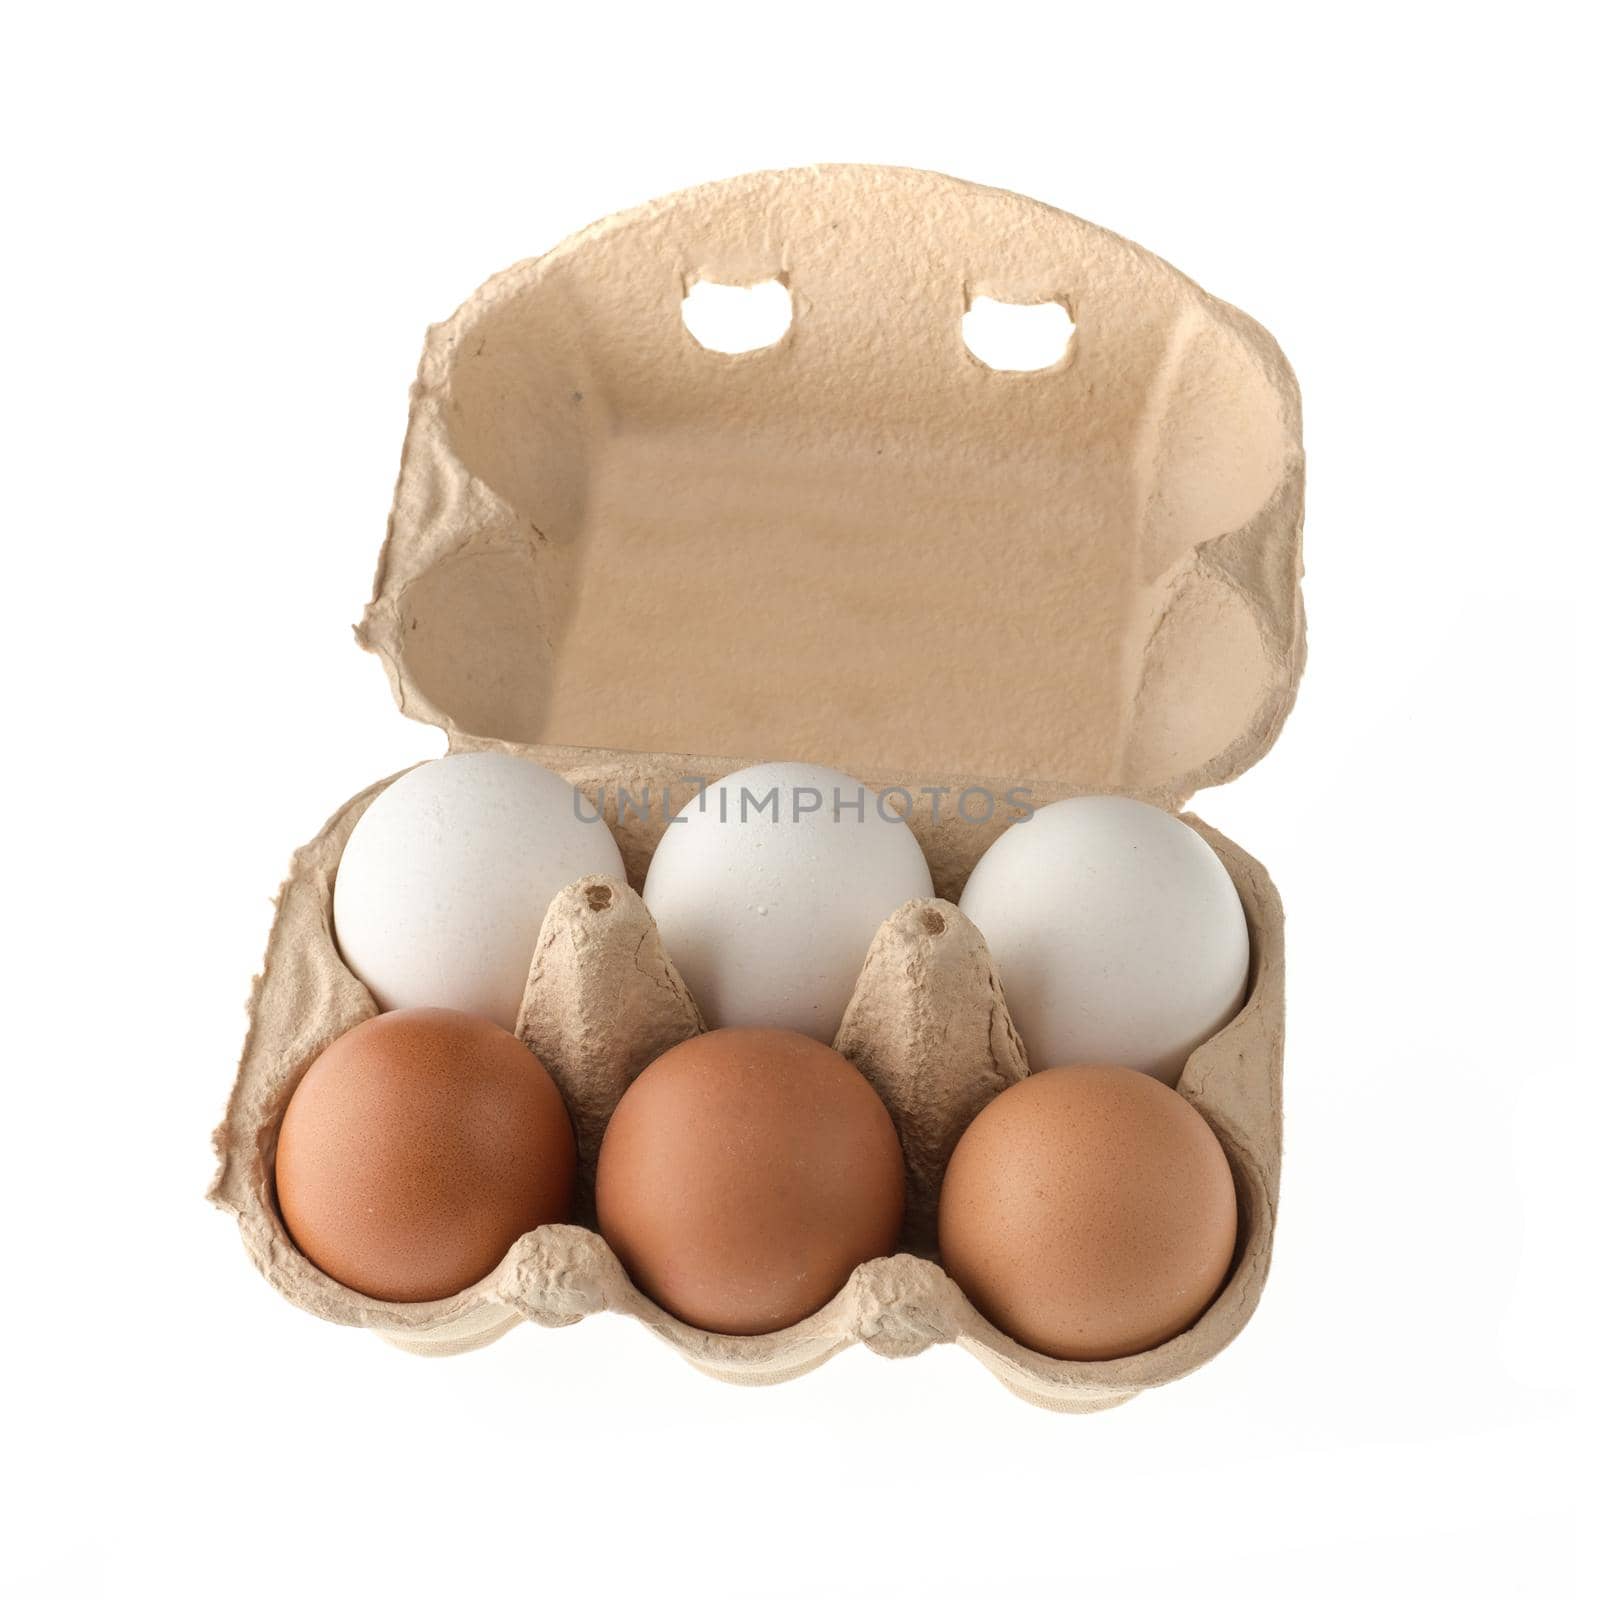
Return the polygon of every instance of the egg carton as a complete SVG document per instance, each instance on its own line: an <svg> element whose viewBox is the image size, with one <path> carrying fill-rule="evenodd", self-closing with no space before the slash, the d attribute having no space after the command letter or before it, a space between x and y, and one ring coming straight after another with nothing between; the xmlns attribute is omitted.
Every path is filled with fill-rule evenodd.
<svg viewBox="0 0 1600 1600"><path fill-rule="evenodd" d="M344 841L386 780L348 802L293 860L252 999L246 1045L217 1145L216 1203L236 1215L247 1249L271 1284L300 1307L427 1355L473 1350L524 1321L559 1327L605 1309L634 1317L710 1375L744 1385L786 1381L855 1342L892 1357L955 1341L1029 1402L1060 1411L1097 1411L1196 1369L1239 1333L1259 1300L1270 1256L1279 1179L1284 992L1282 907L1263 867L1191 815L1238 887L1252 938L1249 994L1240 1015L1190 1057L1177 1085L1220 1137L1240 1198L1239 1247L1226 1286L1194 1327L1151 1351L1111 1361L1064 1361L1028 1351L986 1321L938 1266L934 1224L939 1183L953 1145L979 1108L1029 1069L986 946L955 902L982 850L1030 807L1085 791L1127 793L1179 813L1195 790L1231 779L1267 751L1292 705L1305 654L1299 583L1303 477L1298 394L1286 361L1262 328L1128 241L1028 199L925 172L833 165L749 176L695 189L608 220L491 280L426 340L385 548L358 638L383 661L402 712L443 728L451 750L508 749L564 775L602 812L619 841L628 881L587 877L559 894L542 925L517 1030L562 1086L580 1144L579 1220L526 1234L483 1282L439 1303L382 1303L335 1284L300 1254L282 1226L271 1178L277 1131L292 1089L323 1047L376 1010L333 941L332 887ZM686 1326L639 1294L591 1224L594 1159L611 1108L644 1065L705 1025L636 892L671 812L705 783L771 758L821 762L891 791L926 852L937 898L906 904L876 934L836 1041L889 1105L907 1154L908 1206L900 1253L861 1265L827 1306L789 1330L745 1337ZM977 297L1066 307L1076 328L1063 357L1038 372L993 371L962 343L962 316ZM704 348L685 326L685 297L702 282L783 285L793 318L775 342L734 356Z"/></svg>

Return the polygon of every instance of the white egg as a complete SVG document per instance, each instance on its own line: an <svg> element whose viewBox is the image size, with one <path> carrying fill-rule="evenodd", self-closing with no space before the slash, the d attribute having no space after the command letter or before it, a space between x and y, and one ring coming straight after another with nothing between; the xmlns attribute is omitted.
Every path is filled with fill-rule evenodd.
<svg viewBox="0 0 1600 1600"><path fill-rule="evenodd" d="M832 1043L877 928L905 902L933 894L929 871L917 839L889 803L858 781L824 766L773 762L735 772L690 801L667 827L650 865L643 896L674 962L712 1026L763 1026L793 1030Z"/></svg>
<svg viewBox="0 0 1600 1600"><path fill-rule="evenodd" d="M1249 939L1243 908L1225 867L1202 837L1174 816L1141 802L1115 797L1080 797L1045 806L1001 835L975 866L959 904L986 939L1033 1071L1083 1062L1136 1067L1174 1084L1189 1054L1230 1020L1243 1002L1248 975Z"/></svg>
<svg viewBox="0 0 1600 1600"><path fill-rule="evenodd" d="M334 891L335 935L344 960L384 1010L429 1005L468 1011L510 1029L516 1022L538 934L551 901L562 888L591 873L625 876L620 853L607 825L565 780L534 763L501 752L450 755L409 772L381 793L356 824L339 862Z"/></svg>

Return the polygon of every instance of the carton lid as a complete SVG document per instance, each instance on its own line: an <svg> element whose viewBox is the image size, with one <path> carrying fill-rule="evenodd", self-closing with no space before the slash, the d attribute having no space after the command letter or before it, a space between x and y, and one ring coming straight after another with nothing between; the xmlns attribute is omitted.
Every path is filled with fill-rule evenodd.
<svg viewBox="0 0 1600 1600"><path fill-rule="evenodd" d="M930 173L865 166L829 166L749 175L683 192L605 221L492 279L426 340L387 539L358 638L383 659L402 710L461 739L820 762L860 774L955 774L1133 793L1168 804L1241 773L1270 747L1292 703L1305 656L1299 568L1304 479L1298 389L1280 350L1261 327L1132 243L1033 200ZM1076 327L1063 358L1040 371L994 371L963 343L963 316L975 298L1064 306ZM793 318L775 344L731 356L703 347L684 323L684 296L698 282L749 286L769 279L788 291Z"/></svg>

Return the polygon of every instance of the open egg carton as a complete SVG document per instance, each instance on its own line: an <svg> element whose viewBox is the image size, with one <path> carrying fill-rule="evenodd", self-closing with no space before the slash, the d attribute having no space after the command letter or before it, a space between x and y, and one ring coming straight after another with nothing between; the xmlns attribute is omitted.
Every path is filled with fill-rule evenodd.
<svg viewBox="0 0 1600 1600"><path fill-rule="evenodd" d="M981 852L1026 808L1081 792L1120 792L1178 811L1197 789L1232 779L1270 748L1293 701L1305 654L1299 587L1303 476L1298 393L1286 361L1266 331L1134 244L1032 200L915 170L836 166L757 174L688 191L603 222L492 279L425 343L389 530L359 640L382 659L402 712L445 729L451 750L507 749L562 774L604 811L630 880L584 879L557 896L538 941L517 1030L561 1085L579 1138L581 1219L591 1221L594 1161L610 1110L651 1059L705 1026L636 892L670 814L707 782L761 759L816 761L899 792L941 898L908 903L878 931L835 1043L886 1100L907 1154L907 1213L900 1254L862 1264L829 1304L793 1328L753 1337L712 1334L681 1323L640 1294L592 1226L551 1224L524 1236L484 1281L439 1303L378 1302L331 1281L298 1252L282 1225L272 1185L277 1128L293 1088L322 1049L377 1008L340 958L332 931L332 887L344 841L387 779L347 802L293 860L251 1003L248 1035L218 1144L214 1201L234 1214L259 1269L295 1305L425 1354L481 1347L523 1320L559 1327L606 1309L635 1317L713 1377L753 1385L797 1377L856 1341L890 1357L958 1341L1030 1403L1063 1411L1097 1411L1189 1373L1224 1347L1252 1315L1268 1269L1279 1175L1284 986L1281 904L1262 866L1192 816L1238 887L1253 944L1248 999L1232 1023L1192 1054L1178 1083L1228 1152L1241 1211L1229 1281L1196 1325L1153 1351L1091 1363L1028 1351L986 1321L938 1266L933 1226L943 1165L970 1120L1029 1067L982 938L954 903ZM977 299L1065 308L1075 326L1064 354L1038 371L995 371L963 342L963 318ZM703 284L783 286L792 312L776 342L731 356L702 346L685 324L686 295Z"/></svg>

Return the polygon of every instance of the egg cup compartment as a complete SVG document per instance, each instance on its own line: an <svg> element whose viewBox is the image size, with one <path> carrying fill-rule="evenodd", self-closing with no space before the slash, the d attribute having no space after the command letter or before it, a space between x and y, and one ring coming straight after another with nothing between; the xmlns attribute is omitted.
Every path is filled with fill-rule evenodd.
<svg viewBox="0 0 1600 1600"><path fill-rule="evenodd" d="M908 1209L901 1254L861 1265L830 1304L789 1330L736 1338L687 1327L638 1294L599 1235L577 1222L524 1236L486 1280L443 1302L380 1303L335 1284L299 1254L283 1229L271 1183L277 1126L298 1078L325 1046L376 1008L336 953L331 924L332 882L345 839L383 783L352 799L292 861L259 980L212 1187L267 1279L297 1306L427 1354L475 1349L524 1320L557 1327L604 1309L634 1316L711 1376L752 1385L796 1377L856 1341L890 1357L960 1342L1024 1399L1060 1411L1100 1410L1195 1369L1238 1334L1259 1298L1270 1254L1279 1169L1283 1019L1282 907L1263 868L1194 818L1239 888L1253 945L1249 996L1239 1016L1191 1056L1178 1085L1222 1140L1240 1201L1239 1245L1227 1285L1192 1329L1152 1351L1107 1362L1062 1361L1024 1349L985 1321L937 1265L932 1228L940 1174L960 1131L1027 1064L982 940L954 905L974 861L1023 808L1087 790L1127 793L1177 811L1197 788L1235 776L1268 749L1292 703L1305 648L1298 584L1303 469L1294 378L1267 333L1134 245L1032 201L922 172L836 166L736 178L610 219L492 280L426 342L385 550L358 637L383 660L402 711L444 728L452 751L503 748L562 774L605 811L632 885L585 878L556 898L539 938L518 1031L560 1083L579 1137L581 1218L606 1117L632 1076L702 1023L637 894L677 783L714 780L761 758L822 761L903 796L941 899L904 906L875 938L836 1042L889 1104L908 1160ZM961 314L974 294L1066 305L1078 325L1066 357L1045 372L992 372L961 345ZM682 325L680 300L697 280L784 283L795 318L775 345L733 357L704 350ZM983 817L951 802L972 792L990 797ZM740 755L640 754L662 746Z"/></svg>

